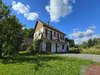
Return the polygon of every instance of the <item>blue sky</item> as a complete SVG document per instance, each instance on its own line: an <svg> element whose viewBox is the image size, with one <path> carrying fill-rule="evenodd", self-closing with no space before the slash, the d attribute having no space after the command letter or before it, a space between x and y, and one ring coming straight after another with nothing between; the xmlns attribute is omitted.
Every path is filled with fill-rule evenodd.
<svg viewBox="0 0 100 75"><path fill-rule="evenodd" d="M4 0L2 1L8 4L6 5L11 5L12 3L12 7L11 10L12 10L11 14L15 14L21 23L26 24L26 28L34 28L36 21L36 19L39 19L43 21L44 22L50 21L50 25L51 25L56 28L60 30L65 33L66 33L66 37L69 38L74 39L76 44L80 44L84 41L86 41L86 43L89 38L100 38L100 0Z"/></svg>

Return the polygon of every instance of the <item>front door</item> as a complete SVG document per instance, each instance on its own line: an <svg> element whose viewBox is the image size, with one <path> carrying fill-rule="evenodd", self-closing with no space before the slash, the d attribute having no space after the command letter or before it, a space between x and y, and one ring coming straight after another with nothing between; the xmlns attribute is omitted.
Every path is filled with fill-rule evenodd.
<svg viewBox="0 0 100 75"><path fill-rule="evenodd" d="M47 42L46 43L46 52L51 52L51 43Z"/></svg>

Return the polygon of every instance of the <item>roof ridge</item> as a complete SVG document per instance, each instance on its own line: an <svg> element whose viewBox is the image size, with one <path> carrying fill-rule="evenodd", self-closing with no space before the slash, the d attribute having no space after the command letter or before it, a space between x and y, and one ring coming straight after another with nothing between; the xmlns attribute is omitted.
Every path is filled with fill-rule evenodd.
<svg viewBox="0 0 100 75"><path fill-rule="evenodd" d="M49 24L49 25L46 23L38 19L36 20L39 21L44 25L56 30L57 31L66 35L66 34L62 32L56 28L52 26Z"/></svg>

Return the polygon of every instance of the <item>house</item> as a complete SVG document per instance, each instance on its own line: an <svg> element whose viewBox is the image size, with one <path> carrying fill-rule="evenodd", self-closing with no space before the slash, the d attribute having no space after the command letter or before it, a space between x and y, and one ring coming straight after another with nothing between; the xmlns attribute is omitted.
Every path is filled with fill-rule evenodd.
<svg viewBox="0 0 100 75"><path fill-rule="evenodd" d="M45 52L68 52L70 49L69 44L69 40L65 41L65 38L66 34L55 28L50 25L49 26L49 21L46 23L43 22L39 20L37 20L34 31L34 39L41 39L44 41L41 43L41 47L42 49L41 50Z"/></svg>
<svg viewBox="0 0 100 75"><path fill-rule="evenodd" d="M31 38L23 38L23 43L21 45L21 50L23 51L27 50L28 47L32 46L32 43L33 39Z"/></svg>

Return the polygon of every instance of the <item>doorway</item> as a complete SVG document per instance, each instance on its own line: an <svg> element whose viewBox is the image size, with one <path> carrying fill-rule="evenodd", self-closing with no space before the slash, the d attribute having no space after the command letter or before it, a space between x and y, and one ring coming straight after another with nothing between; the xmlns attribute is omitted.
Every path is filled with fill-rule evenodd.
<svg viewBox="0 0 100 75"><path fill-rule="evenodd" d="M46 43L46 52L51 52L51 43L47 42Z"/></svg>

